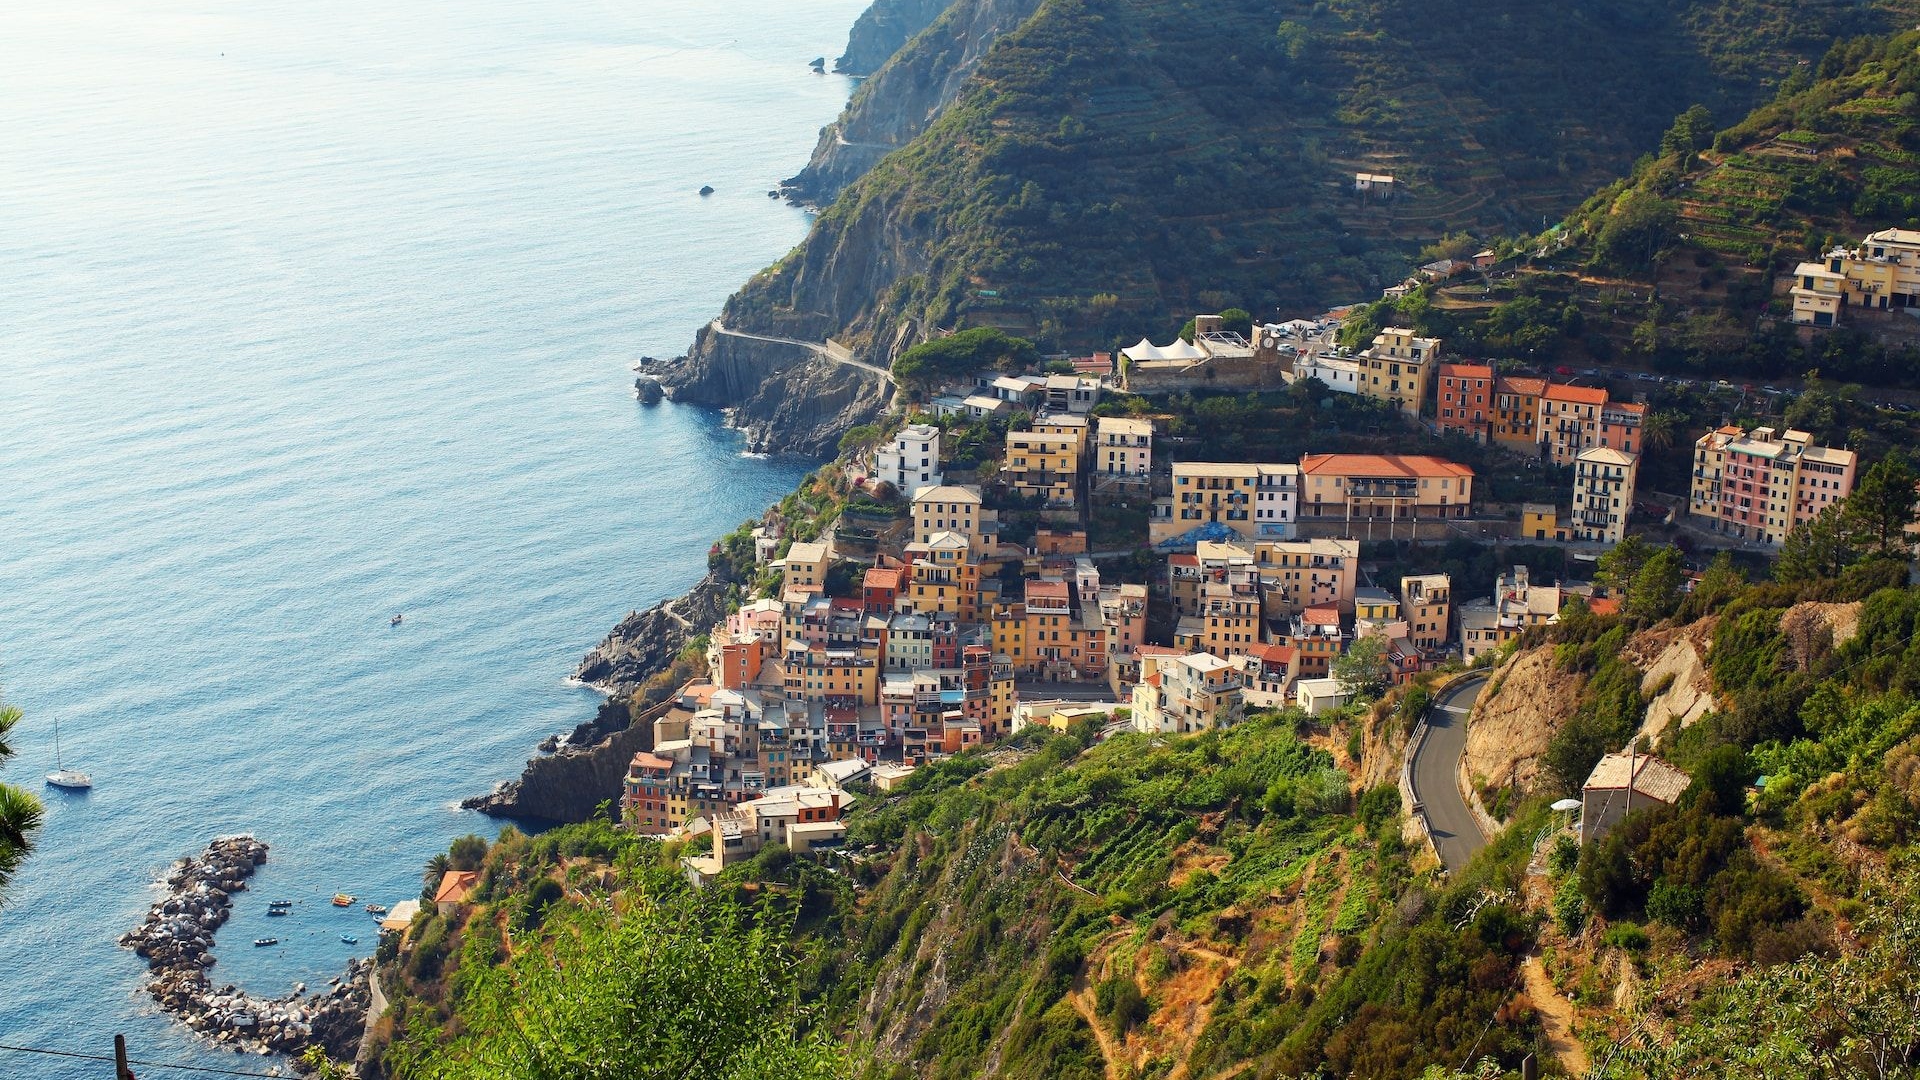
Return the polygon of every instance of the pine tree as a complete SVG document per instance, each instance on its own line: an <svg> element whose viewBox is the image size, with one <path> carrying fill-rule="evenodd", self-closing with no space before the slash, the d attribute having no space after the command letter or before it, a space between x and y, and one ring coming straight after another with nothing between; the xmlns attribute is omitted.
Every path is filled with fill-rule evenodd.
<svg viewBox="0 0 1920 1080"><path fill-rule="evenodd" d="M1896 450L1870 468L1855 490L1844 502L1844 527L1852 546L1867 556L1907 559L1910 548L1904 529L1914 521L1916 505L1920 500L1916 487L1920 480L1902 452Z"/></svg>
<svg viewBox="0 0 1920 1080"><path fill-rule="evenodd" d="M1786 583L1796 583L1836 577L1852 563L1854 555L1844 520L1843 504L1832 504L1813 519L1800 523L1789 534L1774 565L1774 579Z"/></svg>

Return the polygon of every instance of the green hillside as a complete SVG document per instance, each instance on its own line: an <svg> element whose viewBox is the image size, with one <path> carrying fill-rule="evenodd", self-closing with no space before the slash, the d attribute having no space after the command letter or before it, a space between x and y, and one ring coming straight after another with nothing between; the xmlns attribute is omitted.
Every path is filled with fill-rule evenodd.
<svg viewBox="0 0 1920 1080"><path fill-rule="evenodd" d="M1761 380L1794 377L1813 369L1832 379L1884 386L1920 383L1920 323L1903 314L1850 311L1840 330L1816 335L1798 332L1786 322L1787 299L1777 288L1794 264L1883 228L1920 228L1920 30L1885 38L1865 37L1838 43L1818 62L1796 70L1773 100L1716 135L1708 117L1681 118L1661 141L1663 152L1642 157L1628 177L1601 188L1553 232L1514 244L1521 268L1514 276L1431 287L1398 304L1381 306L1367 321L1412 321L1470 355L1575 365L1622 360L1680 373Z"/></svg>
<svg viewBox="0 0 1920 1080"><path fill-rule="evenodd" d="M1818 57L1836 35L1883 29L1920 11L1913 2L1794 4L1758 0L1431 4L1383 0L1276 4L1268 0L1049 0L1017 30L1002 37L944 115L918 140L887 158L823 213L807 243L733 300L729 317L817 333L864 332L890 350L898 329L993 323L1050 341L1131 333L1191 310L1238 305L1261 312L1350 298L1399 279L1422 243L1459 230L1516 235L1540 230L1655 146L1675 115L1699 102L1721 116L1743 115L1803 58ZM1399 193L1390 200L1364 199L1352 192L1355 171L1392 173Z"/></svg>

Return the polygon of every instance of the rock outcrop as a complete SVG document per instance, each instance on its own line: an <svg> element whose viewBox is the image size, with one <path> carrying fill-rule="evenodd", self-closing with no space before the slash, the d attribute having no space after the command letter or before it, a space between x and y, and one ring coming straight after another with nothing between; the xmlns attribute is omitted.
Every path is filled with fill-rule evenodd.
<svg viewBox="0 0 1920 1080"><path fill-rule="evenodd" d="M1644 672L1640 690L1647 699L1647 709L1640 732L1656 749L1669 726L1677 721L1682 729L1698 721L1716 706L1707 656L1717 618L1710 617L1682 627L1668 627L1636 634L1626 648L1626 657Z"/></svg>
<svg viewBox="0 0 1920 1080"><path fill-rule="evenodd" d="M550 754L530 759L519 779L503 783L492 792L464 800L461 806L494 816L539 823L576 822L592 817L601 803L620 798L623 777L634 753L652 748L651 723L633 723L631 696L655 675L668 669L688 642L725 618L729 584L709 574L686 594L630 614L581 660L574 678L614 695L591 721L580 724L563 740L556 737L541 746Z"/></svg>
<svg viewBox="0 0 1920 1080"><path fill-rule="evenodd" d="M888 40L924 19L875 65L872 77L858 89L839 118L824 129L807 167L782 185L786 193L796 200L825 205L887 154L921 135L955 100L963 83L998 38L1033 14L1039 0L879 0L856 25L848 49L853 56L857 42L863 59L868 55L866 41L880 36L882 19Z"/></svg>
<svg viewBox="0 0 1920 1080"><path fill-rule="evenodd" d="M827 457L835 451L839 437L849 428L879 416L889 404L892 390L885 380L858 367L835 364L798 347L717 334L710 328L703 330L691 354L661 370L675 401L729 410L729 423L745 432L751 452Z"/></svg>
<svg viewBox="0 0 1920 1080"><path fill-rule="evenodd" d="M282 998L260 999L230 985L216 988L206 974L216 961L212 953L215 931L230 918L233 894L247 889L247 881L267 857L268 845L245 835L215 839L201 856L179 861L167 878L168 896L152 905L142 925L118 940L146 960L153 976L145 989L163 1008L206 1037L240 1052L296 1054L318 1045L334 1060L352 1061L363 1031L370 997L367 980L370 962L356 959L326 993L309 996L303 983Z"/></svg>
<svg viewBox="0 0 1920 1080"><path fill-rule="evenodd" d="M1561 671L1555 666L1552 646L1518 652L1495 672L1488 690L1480 696L1472 711L1461 768L1468 782L1485 782L1497 787L1510 784L1529 791L1539 778L1542 758L1553 735L1574 714L1584 677Z"/></svg>
<svg viewBox="0 0 1920 1080"><path fill-rule="evenodd" d="M835 60L834 70L839 73L860 76L872 75L910 40L933 23L954 0L875 0L852 27L845 53Z"/></svg>

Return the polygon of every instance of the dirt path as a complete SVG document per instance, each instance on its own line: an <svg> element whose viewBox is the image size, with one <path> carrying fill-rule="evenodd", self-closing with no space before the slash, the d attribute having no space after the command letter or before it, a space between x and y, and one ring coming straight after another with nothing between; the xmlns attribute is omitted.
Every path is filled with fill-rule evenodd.
<svg viewBox="0 0 1920 1080"><path fill-rule="evenodd" d="M1122 1080L1125 1074L1122 1070L1127 1058L1124 1044L1116 1041L1097 1016L1093 1007L1094 992L1083 974L1074 989L1068 996L1069 1002L1087 1025L1096 1041L1102 1054L1107 1080Z"/></svg>
<svg viewBox="0 0 1920 1080"><path fill-rule="evenodd" d="M1574 1015L1573 1006L1554 988L1538 955L1528 955L1521 966L1526 995L1539 1013L1550 1049L1566 1071L1573 1076L1584 1076L1589 1068L1588 1055L1573 1030Z"/></svg>

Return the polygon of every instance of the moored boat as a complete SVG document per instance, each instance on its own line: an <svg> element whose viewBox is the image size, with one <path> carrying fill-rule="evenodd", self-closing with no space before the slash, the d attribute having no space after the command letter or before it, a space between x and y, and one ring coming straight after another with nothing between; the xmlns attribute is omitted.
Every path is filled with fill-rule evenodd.
<svg viewBox="0 0 1920 1080"><path fill-rule="evenodd" d="M278 938L258 938L253 941L254 947L265 947L278 944Z"/></svg>
<svg viewBox="0 0 1920 1080"><path fill-rule="evenodd" d="M344 893L336 893L332 899L332 904L337 907L349 907L354 903L356 898L351 895Z"/></svg>
<svg viewBox="0 0 1920 1080"><path fill-rule="evenodd" d="M365 909L368 913L376 915L386 915L390 909L384 905L370 903L365 905Z"/></svg>

